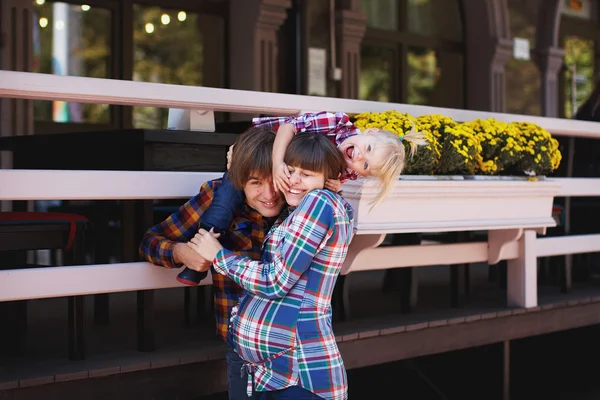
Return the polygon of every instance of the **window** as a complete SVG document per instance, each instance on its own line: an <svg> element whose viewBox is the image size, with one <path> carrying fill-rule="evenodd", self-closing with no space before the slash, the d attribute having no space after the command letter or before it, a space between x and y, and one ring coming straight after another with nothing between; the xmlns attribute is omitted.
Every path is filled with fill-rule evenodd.
<svg viewBox="0 0 600 400"><path fill-rule="evenodd" d="M360 84L359 91L361 99L384 102L389 102L397 98L395 88L396 64L397 52L395 48L387 48L380 46L363 45L361 48L361 59Z"/></svg>
<svg viewBox="0 0 600 400"><path fill-rule="evenodd" d="M62 75L82 76L100 78L110 78L112 61L111 36L112 17L109 9L86 5L78 5L55 1L34 0L35 22L33 36L34 72ZM59 101L34 101L34 117L36 121L49 121L63 123L109 123L111 119L110 106L105 104L90 104L70 103Z"/></svg>
<svg viewBox="0 0 600 400"><path fill-rule="evenodd" d="M507 63L505 71L506 93L505 107L508 113L528 115L541 115L541 79L539 70L532 59L516 59L511 57ZM508 0L509 9L510 27L513 37L529 40L530 48L535 44L536 28L540 6L540 0Z"/></svg>
<svg viewBox="0 0 600 400"><path fill-rule="evenodd" d="M361 9L367 14L367 30L361 49L360 98L366 100L385 101L459 108L464 106L463 84L464 80L462 19L457 1L441 0L360 0Z"/></svg>
<svg viewBox="0 0 600 400"><path fill-rule="evenodd" d="M570 118L592 93L595 83L600 77L598 53L600 55L600 26L598 22L600 18L600 5L599 1L582 0L563 3L560 31L561 45L566 53L560 83L560 104L564 105L559 111L561 116Z"/></svg>
<svg viewBox="0 0 600 400"><path fill-rule="evenodd" d="M565 117L570 118L575 114L577 110L587 99L592 93L595 81L594 76L594 41L579 37L570 35L565 38L565 59L564 82L565 91L564 112Z"/></svg>
<svg viewBox="0 0 600 400"><path fill-rule="evenodd" d="M201 14L197 12L148 6L135 4L133 8L133 31L134 35L133 46L134 61L133 68L133 80L139 81L200 86L223 87L224 30L222 20L216 17ZM133 108L133 126L137 128L167 128L168 109L138 106Z"/></svg>

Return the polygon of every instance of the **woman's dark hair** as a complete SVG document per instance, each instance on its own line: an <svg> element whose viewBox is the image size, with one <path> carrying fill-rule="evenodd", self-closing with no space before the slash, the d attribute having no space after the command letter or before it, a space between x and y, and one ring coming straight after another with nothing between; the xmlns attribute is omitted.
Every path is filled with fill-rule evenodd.
<svg viewBox="0 0 600 400"><path fill-rule="evenodd" d="M323 173L326 179L338 179L340 175L344 173L346 166L342 153L328 138L323 135L313 134L297 134L292 140L287 148L284 160L287 165L294 167L298 167L306 170Z"/></svg>

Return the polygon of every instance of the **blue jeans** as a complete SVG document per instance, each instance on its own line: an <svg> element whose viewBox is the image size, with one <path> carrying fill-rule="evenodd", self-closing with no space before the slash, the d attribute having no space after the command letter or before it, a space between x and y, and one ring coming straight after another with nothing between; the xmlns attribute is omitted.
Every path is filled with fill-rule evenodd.
<svg viewBox="0 0 600 400"><path fill-rule="evenodd" d="M293 386L285 389L274 391L259 392L255 392L251 400L318 400L322 398L305 389L298 386Z"/></svg>
<svg viewBox="0 0 600 400"><path fill-rule="evenodd" d="M309 391L298 386L291 387L281 390L276 391L254 392L250 399L247 394L247 373L242 370L245 361L235 352L230 343L226 357L228 380L228 396L229 400L315 400L322 399Z"/></svg>
<svg viewBox="0 0 600 400"><path fill-rule="evenodd" d="M247 376L244 370L242 374L242 368L244 364L244 360L234 351L230 344L226 356L228 383L228 392L229 400L249 400L246 392L247 384Z"/></svg>
<svg viewBox="0 0 600 400"><path fill-rule="evenodd" d="M243 195L243 191L236 189L232 183L228 178L227 173L225 173L221 184L214 190L213 199L210 205L202 215L201 220L202 220L201 227L207 230L214 228L215 232L223 232L228 229L233 220L235 213L239 210L242 205L244 200Z"/></svg>

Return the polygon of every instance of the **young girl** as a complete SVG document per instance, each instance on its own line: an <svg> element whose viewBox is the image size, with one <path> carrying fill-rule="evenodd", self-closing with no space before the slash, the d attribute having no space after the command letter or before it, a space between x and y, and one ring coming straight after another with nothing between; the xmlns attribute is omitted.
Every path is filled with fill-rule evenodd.
<svg viewBox="0 0 600 400"><path fill-rule="evenodd" d="M373 202L373 206L379 204L390 192L394 182L402 172L406 160L405 150L402 140L407 140L410 144L412 156L419 145L425 145L429 143L424 139L424 135L413 130L400 139L394 133L374 128L368 129L363 133L353 124L345 113L340 112L332 113L324 111L323 112L303 114L298 116L254 118L253 122L254 126L268 126L277 131L273 152L274 183L277 189L284 190L289 186L287 169L283 160L286 148L296 133L310 133L324 135L330 139L342 153L347 167L344 174L340 178L342 183L347 180L354 180L359 176L367 178L374 177L381 183L381 189Z"/></svg>
<svg viewBox="0 0 600 400"><path fill-rule="evenodd" d="M339 194L323 190L327 178L337 177L346 167L340 151L322 135L297 135L289 144L284 158L289 174L289 188L283 192L289 206L289 215L275 224L265 238L260 262L239 256L225 248L207 231L202 230L187 244L205 259L212 260L216 272L229 277L245 289L230 321L231 344L236 352L246 361L244 370L248 375L248 396L257 399L347 399L347 381L345 368L332 330L331 296L351 239L353 229L353 212L351 207Z"/></svg>
<svg viewBox="0 0 600 400"><path fill-rule="evenodd" d="M404 168L406 156L402 140L408 140L413 155L418 146L428 144L422 134L413 130L400 139L394 133L378 129L368 129L363 133L353 124L345 113L341 112L332 113L323 111L316 113L308 113L296 116L253 118L253 125L273 128L277 133L273 150L273 177L276 188L284 192L289 186L289 175L283 159L287 147L296 133L323 135L336 145L345 160L346 167L338 180L335 176L327 182L325 187L335 192L339 190L340 182L357 179L359 175L366 178L375 177L380 183L381 190L372 203L373 207L379 204L389 193ZM212 204L203 215L202 229L208 230L212 228L217 232L223 232L229 227L236 211L243 202L240 192L224 178L222 185L216 190ZM190 285L196 285L207 276L186 268L177 277L178 281Z"/></svg>

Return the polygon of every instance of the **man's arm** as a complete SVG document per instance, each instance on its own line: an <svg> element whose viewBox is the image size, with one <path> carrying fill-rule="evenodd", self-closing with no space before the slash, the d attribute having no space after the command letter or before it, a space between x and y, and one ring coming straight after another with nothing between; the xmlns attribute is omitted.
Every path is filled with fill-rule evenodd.
<svg viewBox="0 0 600 400"><path fill-rule="evenodd" d="M197 233L201 215L210 203L212 188L208 182L201 187L200 193L181 206L179 210L160 223L149 229L144 235L139 248L140 257L156 265L168 268L177 268L183 265L190 266L205 267L207 262L195 252L190 252L185 243Z"/></svg>

